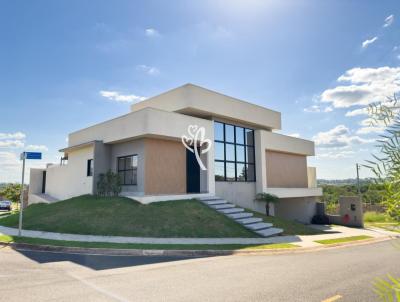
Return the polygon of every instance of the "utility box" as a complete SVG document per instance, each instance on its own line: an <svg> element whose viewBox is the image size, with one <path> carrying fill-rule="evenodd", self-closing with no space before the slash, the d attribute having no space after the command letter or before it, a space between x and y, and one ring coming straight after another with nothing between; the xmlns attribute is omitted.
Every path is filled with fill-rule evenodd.
<svg viewBox="0 0 400 302"><path fill-rule="evenodd" d="M340 206L339 211L342 222L343 225L350 226L359 227L363 227L363 212L361 199L357 196L353 197L347 197L343 196L339 198L339 204Z"/></svg>

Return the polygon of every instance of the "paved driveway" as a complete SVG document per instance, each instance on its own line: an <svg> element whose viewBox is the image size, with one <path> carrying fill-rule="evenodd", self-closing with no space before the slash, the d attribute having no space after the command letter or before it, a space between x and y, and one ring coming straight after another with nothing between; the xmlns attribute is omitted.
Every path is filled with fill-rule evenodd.
<svg viewBox="0 0 400 302"><path fill-rule="evenodd" d="M295 254L253 256L232 256L191 259L183 258L139 257L119 257L59 254L43 252L20 252L7 248L0 249L0 301L153 301L322 301L335 295L339 301L377 301L372 289L371 283L375 277L382 277L389 273L400 277L400 249L393 246L392 240L368 245Z"/></svg>

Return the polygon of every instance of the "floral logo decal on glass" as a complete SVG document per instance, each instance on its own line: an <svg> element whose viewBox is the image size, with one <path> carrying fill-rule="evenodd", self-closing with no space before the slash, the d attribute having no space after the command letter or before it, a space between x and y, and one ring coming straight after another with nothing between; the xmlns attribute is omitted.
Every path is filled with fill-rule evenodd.
<svg viewBox="0 0 400 302"><path fill-rule="evenodd" d="M186 149L190 151L195 154L197 161L199 165L202 170L207 170L202 161L199 155L207 153L211 147L211 140L205 138L205 128L197 125L189 125L187 130L188 136L182 134L181 140Z"/></svg>

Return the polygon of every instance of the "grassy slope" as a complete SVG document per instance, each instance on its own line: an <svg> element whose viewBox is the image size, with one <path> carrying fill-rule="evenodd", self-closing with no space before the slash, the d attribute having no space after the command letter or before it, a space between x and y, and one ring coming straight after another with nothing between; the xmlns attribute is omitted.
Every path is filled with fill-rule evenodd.
<svg viewBox="0 0 400 302"><path fill-rule="evenodd" d="M90 242L69 241L53 240L33 238L13 236L0 235L0 242L5 243L24 243L38 245L63 246L89 248L102 248L125 249L154 249L177 250L222 250L255 249L270 249L293 248L299 247L297 245L285 243L277 244L251 245L244 245L232 244L218 245L196 244L189 244L185 245L179 244L126 244L112 243Z"/></svg>
<svg viewBox="0 0 400 302"><path fill-rule="evenodd" d="M187 200L156 203L145 205L124 197L110 197L104 198L85 195L52 204L35 204L28 207L24 212L24 229L80 234L161 237L259 237L255 234L245 229L245 228L197 201ZM13 214L4 218L0 218L0 225L14 227L18 226L18 214Z"/></svg>

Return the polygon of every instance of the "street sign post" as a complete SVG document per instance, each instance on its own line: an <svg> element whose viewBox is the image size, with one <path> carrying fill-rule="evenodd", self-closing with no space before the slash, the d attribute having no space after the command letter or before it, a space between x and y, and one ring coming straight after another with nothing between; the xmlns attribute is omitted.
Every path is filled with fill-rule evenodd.
<svg viewBox="0 0 400 302"><path fill-rule="evenodd" d="M23 162L22 169L22 178L21 185L20 200L20 204L19 223L18 236L21 236L22 227L23 211L23 202L24 188L24 184L25 164L25 160L28 159L42 159L42 153L40 152L25 152L21 153L20 158Z"/></svg>

